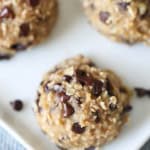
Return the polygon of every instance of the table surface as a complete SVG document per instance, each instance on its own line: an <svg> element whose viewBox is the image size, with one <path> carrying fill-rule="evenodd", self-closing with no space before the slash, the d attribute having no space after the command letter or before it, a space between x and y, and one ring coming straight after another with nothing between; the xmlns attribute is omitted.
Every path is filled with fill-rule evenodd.
<svg viewBox="0 0 150 150"><path fill-rule="evenodd" d="M25 150L25 148L17 141L5 130L1 128L0 129L0 150ZM150 150L150 140L140 149L143 150Z"/></svg>

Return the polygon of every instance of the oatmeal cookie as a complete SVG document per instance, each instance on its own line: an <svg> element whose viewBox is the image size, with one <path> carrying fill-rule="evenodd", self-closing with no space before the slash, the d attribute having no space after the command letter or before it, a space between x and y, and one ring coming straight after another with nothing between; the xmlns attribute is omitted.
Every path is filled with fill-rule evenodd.
<svg viewBox="0 0 150 150"><path fill-rule="evenodd" d="M5 59L9 58L18 51L26 49L29 47L37 44L44 40L49 34L56 20L57 16L57 4L56 0L1 0L0 3L0 59Z"/></svg>
<svg viewBox="0 0 150 150"><path fill-rule="evenodd" d="M87 58L83 56L78 56L67 60L63 62L45 75L44 79L41 83L38 92L38 96L34 110L39 124L41 128L51 139L55 143L60 147L69 150L86 150L97 148L103 144L108 142L112 140L117 137L123 125L127 122L128 114L127 112L131 109L130 103L130 99L131 93L128 89L114 73L110 71L97 68L93 62Z"/></svg>
<svg viewBox="0 0 150 150"><path fill-rule="evenodd" d="M83 6L86 13L88 17L90 22L97 30L105 35L110 38L114 40L131 44L138 42L145 42L149 44L150 42L150 9L149 4L150 6L150 1L148 0L84 0L83 2Z"/></svg>

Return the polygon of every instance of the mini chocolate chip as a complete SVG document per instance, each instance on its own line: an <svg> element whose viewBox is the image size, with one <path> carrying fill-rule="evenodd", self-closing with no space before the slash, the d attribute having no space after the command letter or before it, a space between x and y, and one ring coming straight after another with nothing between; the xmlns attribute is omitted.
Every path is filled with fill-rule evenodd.
<svg viewBox="0 0 150 150"><path fill-rule="evenodd" d="M128 2L119 2L118 5L120 9L121 10L126 11L129 4L130 6L130 3Z"/></svg>
<svg viewBox="0 0 150 150"><path fill-rule="evenodd" d="M26 45L19 43L15 43L17 44L13 44L11 47L11 49L13 49L17 51L19 51L27 49L27 45Z"/></svg>
<svg viewBox="0 0 150 150"><path fill-rule="evenodd" d="M113 87L109 79L107 79L106 84L106 89L108 93L109 96L114 96L113 89Z"/></svg>
<svg viewBox="0 0 150 150"><path fill-rule="evenodd" d="M109 105L109 109L112 111L115 111L117 109L117 105L112 103Z"/></svg>
<svg viewBox="0 0 150 150"><path fill-rule="evenodd" d="M92 87L92 95L96 96L97 97L102 93L103 87L103 82L102 82L99 80L94 80Z"/></svg>
<svg viewBox="0 0 150 150"><path fill-rule="evenodd" d="M63 106L63 115L66 119L66 117L71 117L69 116L73 115L74 111L75 112L73 107L68 103L64 103Z"/></svg>
<svg viewBox="0 0 150 150"><path fill-rule="evenodd" d="M72 131L76 133L77 134L81 134L85 132L85 127L81 127L79 123L77 122L75 123L74 123L72 127Z"/></svg>
<svg viewBox="0 0 150 150"><path fill-rule="evenodd" d="M135 88L136 95L139 97L143 97L147 95L147 90L142 88Z"/></svg>
<svg viewBox="0 0 150 150"><path fill-rule="evenodd" d="M57 93L58 98L59 96L59 101L63 103L66 103L70 98L70 96L66 95L66 93L62 91L62 92Z"/></svg>
<svg viewBox="0 0 150 150"><path fill-rule="evenodd" d="M90 147L83 149L86 150L95 150L95 147L94 146L90 146Z"/></svg>
<svg viewBox="0 0 150 150"><path fill-rule="evenodd" d="M58 93L63 91L63 88L61 83L58 83L53 86L53 90L56 92L58 92Z"/></svg>
<svg viewBox="0 0 150 150"><path fill-rule="evenodd" d="M69 84L72 80L72 76L66 75L64 75L63 78L63 80L68 82Z"/></svg>
<svg viewBox="0 0 150 150"><path fill-rule="evenodd" d="M82 70L78 70L80 69L76 70L76 75L77 81L83 85L91 85L93 81L93 78L89 76L87 76L86 72Z"/></svg>
<svg viewBox="0 0 150 150"><path fill-rule="evenodd" d="M78 81L82 80L81 79L81 78L86 77L86 72L82 70L78 70L80 69L76 70L76 76Z"/></svg>
<svg viewBox="0 0 150 150"><path fill-rule="evenodd" d="M126 105L123 109L123 113L130 112L132 110L132 106L130 105Z"/></svg>
<svg viewBox="0 0 150 150"><path fill-rule="evenodd" d="M100 19L103 23L107 23L106 22L108 19L110 15L110 13L106 11L101 11L99 14Z"/></svg>
<svg viewBox="0 0 150 150"><path fill-rule="evenodd" d="M95 112L93 112L93 116L95 116L95 122L98 123L99 123L101 119L100 116L100 112L98 110Z"/></svg>
<svg viewBox="0 0 150 150"><path fill-rule="evenodd" d="M39 4L40 0L27 0L28 5L32 7L35 7Z"/></svg>
<svg viewBox="0 0 150 150"><path fill-rule="evenodd" d="M28 23L24 23L20 25L20 31L19 36L20 36L23 37L21 36L25 37L29 35L30 28Z"/></svg>
<svg viewBox="0 0 150 150"><path fill-rule="evenodd" d="M0 12L0 20L3 19L1 20L8 18L12 18L12 20L15 16L13 11L10 7L6 6L3 8L2 9Z"/></svg>
<svg viewBox="0 0 150 150"><path fill-rule="evenodd" d="M0 54L0 60L4 60L7 59L7 60L11 58L13 56L6 54Z"/></svg>
<svg viewBox="0 0 150 150"><path fill-rule="evenodd" d="M20 100L16 100L11 102L10 103L13 109L17 111L21 111L23 107L23 102Z"/></svg>

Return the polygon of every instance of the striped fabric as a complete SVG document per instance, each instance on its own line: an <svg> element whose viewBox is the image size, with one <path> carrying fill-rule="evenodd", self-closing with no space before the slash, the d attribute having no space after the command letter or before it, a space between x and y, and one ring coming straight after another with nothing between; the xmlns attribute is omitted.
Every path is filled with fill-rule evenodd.
<svg viewBox="0 0 150 150"><path fill-rule="evenodd" d="M0 128L0 150L25 150L25 148L15 140L12 136L7 133L7 131L3 130L5 129Z"/></svg>

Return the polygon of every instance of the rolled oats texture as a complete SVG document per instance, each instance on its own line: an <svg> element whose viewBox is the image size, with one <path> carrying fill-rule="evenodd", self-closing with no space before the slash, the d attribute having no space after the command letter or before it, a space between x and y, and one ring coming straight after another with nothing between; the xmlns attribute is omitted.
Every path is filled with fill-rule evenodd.
<svg viewBox="0 0 150 150"><path fill-rule="evenodd" d="M138 42L144 42L148 44L149 44L150 36L150 9L149 4L150 6L150 1L148 0L138 1L140 0L114 0L116 1L108 0L83 0L83 6L90 23L101 33L115 41L122 42L129 44L132 44Z"/></svg>
<svg viewBox="0 0 150 150"><path fill-rule="evenodd" d="M27 48L32 46L38 44L47 38L50 32L53 27L57 17L57 12L58 10L57 5L57 1L55 0L23 0L25 1L19 0L1 0L0 3L0 59L7 59L11 57L14 54L19 51L27 49Z"/></svg>
<svg viewBox="0 0 150 150"><path fill-rule="evenodd" d="M82 150L87 149L93 147L97 149L100 146L112 140L117 137L123 125L127 122L128 118L128 113L123 111L125 107L130 105L130 99L131 93L129 89L125 86L116 74L111 71L105 70L100 69L95 66L91 60L83 56L76 56L76 57L68 59L58 65L52 70L47 73L44 78L40 85L38 92L38 96L36 102L34 110L39 124L41 128L50 138L55 144L63 148L70 150ZM122 93L120 89L124 89Z"/></svg>

